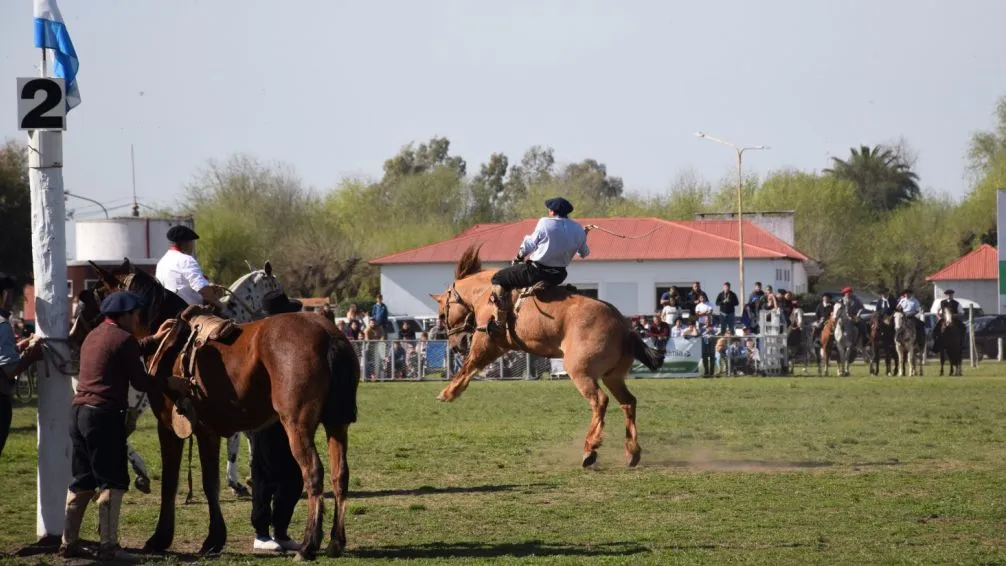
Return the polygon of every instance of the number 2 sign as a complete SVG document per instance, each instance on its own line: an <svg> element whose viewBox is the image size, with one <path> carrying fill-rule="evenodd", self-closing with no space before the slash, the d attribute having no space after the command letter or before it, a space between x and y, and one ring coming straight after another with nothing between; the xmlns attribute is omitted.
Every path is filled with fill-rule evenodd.
<svg viewBox="0 0 1006 566"><path fill-rule="evenodd" d="M53 77L18 77L17 81L18 103L18 130L66 130L66 116L65 83L64 79Z"/></svg>

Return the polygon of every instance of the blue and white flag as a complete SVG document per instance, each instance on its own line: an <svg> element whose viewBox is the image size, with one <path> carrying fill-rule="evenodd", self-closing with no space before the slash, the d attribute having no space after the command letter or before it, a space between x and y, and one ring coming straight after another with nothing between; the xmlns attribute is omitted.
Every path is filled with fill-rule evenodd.
<svg viewBox="0 0 1006 566"><path fill-rule="evenodd" d="M53 75L64 79L66 87L66 105L68 111L80 103L80 96L76 78L79 66L78 58L58 7L55 0L34 0L34 47L52 49L54 56Z"/></svg>

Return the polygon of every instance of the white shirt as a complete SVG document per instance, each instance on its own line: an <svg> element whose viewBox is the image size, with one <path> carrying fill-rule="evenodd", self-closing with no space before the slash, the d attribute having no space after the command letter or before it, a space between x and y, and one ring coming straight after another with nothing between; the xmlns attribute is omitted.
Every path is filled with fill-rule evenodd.
<svg viewBox="0 0 1006 566"><path fill-rule="evenodd" d="M676 319L678 318L679 312L678 307L667 305L662 308L661 313L662 320L670 326L673 327Z"/></svg>
<svg viewBox="0 0 1006 566"><path fill-rule="evenodd" d="M178 295L190 305L203 304L203 298L198 292L209 284L197 261L191 256L174 249L169 249L157 264L155 277L166 289Z"/></svg>
<svg viewBox="0 0 1006 566"><path fill-rule="evenodd" d="M554 217L544 217L539 220L533 232L525 237L519 249L519 255L533 261L549 267L567 267L578 252L581 257L588 257L589 251L586 242L586 232L580 224L568 218Z"/></svg>
<svg viewBox="0 0 1006 566"><path fill-rule="evenodd" d="M918 300L913 297L903 297L899 300L898 305L906 316L914 316L918 314L921 309L921 306Z"/></svg>

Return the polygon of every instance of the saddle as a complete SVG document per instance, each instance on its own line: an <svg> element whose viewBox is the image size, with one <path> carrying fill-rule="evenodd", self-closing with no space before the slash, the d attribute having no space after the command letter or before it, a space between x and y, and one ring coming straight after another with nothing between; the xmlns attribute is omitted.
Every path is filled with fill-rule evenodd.
<svg viewBox="0 0 1006 566"><path fill-rule="evenodd" d="M199 350L211 341L224 341L236 334L238 327L233 321L216 316L210 305L191 305L180 314L180 319L188 325L190 330L189 335L177 358L181 367L181 378L191 382L193 392L198 392L196 381L196 361ZM184 439L192 434L192 429L197 420L194 402L190 397L183 397L174 404L172 419L172 426L177 436Z"/></svg>
<svg viewBox="0 0 1006 566"><path fill-rule="evenodd" d="M521 305L526 298L536 296L553 289L561 289L570 294L577 294L578 290L574 285L570 284L556 286L540 280L532 286L513 290L508 294L500 294L495 287L490 300L497 306L496 320L502 327L512 329ZM508 307L514 292L517 294L512 310Z"/></svg>

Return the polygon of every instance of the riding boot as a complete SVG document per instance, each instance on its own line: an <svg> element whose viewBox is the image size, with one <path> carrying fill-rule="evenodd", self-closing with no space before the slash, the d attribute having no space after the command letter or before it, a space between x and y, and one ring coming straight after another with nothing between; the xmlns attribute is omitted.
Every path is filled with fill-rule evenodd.
<svg viewBox="0 0 1006 566"><path fill-rule="evenodd" d="M63 558L77 558L86 557L80 546L79 539L79 534L84 515L89 502L94 495L94 490L75 492L68 490L65 511L65 515L62 538L59 553Z"/></svg>
<svg viewBox="0 0 1006 566"><path fill-rule="evenodd" d="M508 321L510 308L509 301L509 294L502 286L497 284L492 286L491 302L496 305L496 313L494 319L489 322L490 330L496 330L501 331L505 329Z"/></svg>
<svg viewBox="0 0 1006 566"><path fill-rule="evenodd" d="M100 543L99 550L99 560L104 561L129 562L136 563L140 562L139 558L123 550L119 545L118 528L122 501L125 491L115 489L103 489L98 499Z"/></svg>

